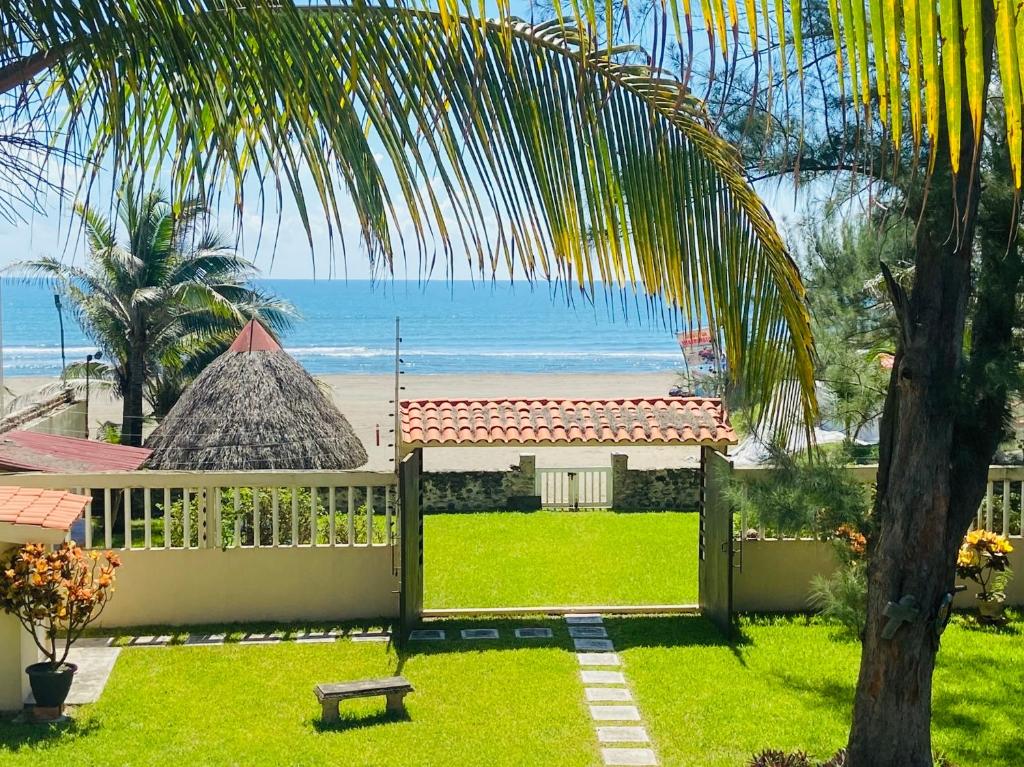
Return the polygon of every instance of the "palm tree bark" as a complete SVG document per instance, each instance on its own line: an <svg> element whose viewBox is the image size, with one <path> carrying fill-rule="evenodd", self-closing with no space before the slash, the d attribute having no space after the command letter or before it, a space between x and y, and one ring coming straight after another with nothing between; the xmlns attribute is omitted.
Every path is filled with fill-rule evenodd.
<svg viewBox="0 0 1024 767"><path fill-rule="evenodd" d="M971 265L981 187L977 160L981 149L973 140L965 94L959 175L951 174L947 145L938 142L938 167L920 207L921 219L915 238L915 281L909 296L892 281L890 288L901 328L882 424L876 501L868 571L868 611L849 745L850 767L932 767L931 726L932 679L941 630L940 605L954 587L956 552L984 492L988 464L1001 430L999 423L981 422L978 402L965 391L964 334L971 288ZM993 3L985 1L983 7L986 72L991 69L994 20ZM964 445L962 423L972 423L990 437ZM896 606L901 600L914 611L901 621ZM882 635L889 623L896 631L889 639Z"/></svg>
<svg viewBox="0 0 1024 767"><path fill-rule="evenodd" d="M146 346L147 340L143 332L132 333L130 345L122 413L121 444L132 446L142 446L142 428L144 393L146 377Z"/></svg>

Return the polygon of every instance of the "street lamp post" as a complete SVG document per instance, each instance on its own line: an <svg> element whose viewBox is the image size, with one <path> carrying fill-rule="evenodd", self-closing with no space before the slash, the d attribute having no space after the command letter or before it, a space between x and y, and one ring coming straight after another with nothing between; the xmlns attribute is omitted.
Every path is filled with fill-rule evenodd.
<svg viewBox="0 0 1024 767"><path fill-rule="evenodd" d="M85 377L85 409L86 439L89 435L89 419L90 385L90 371L91 361L102 359L102 351L98 350L92 354L87 354L86 360Z"/></svg>

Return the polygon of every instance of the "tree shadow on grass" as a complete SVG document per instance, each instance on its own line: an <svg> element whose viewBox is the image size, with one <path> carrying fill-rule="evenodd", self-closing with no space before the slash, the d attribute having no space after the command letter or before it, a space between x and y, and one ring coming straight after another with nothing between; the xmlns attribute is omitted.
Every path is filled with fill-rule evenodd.
<svg viewBox="0 0 1024 767"><path fill-rule="evenodd" d="M97 733L100 727L99 722L94 719L80 720L70 716L66 722L48 724L31 722L25 719L25 714L20 713L16 715L0 717L0 747L15 753L23 749L39 750L50 744L56 745L68 738L83 738Z"/></svg>
<svg viewBox="0 0 1024 767"><path fill-rule="evenodd" d="M562 616L527 615L522 617L472 618L449 618L425 621L419 628L445 631L444 640L408 641L399 650L399 674L406 658L418 655L483 652L498 650L558 649L570 652L589 652L576 648L569 630L570 626ZM730 640L709 621L699 615L656 615L652 616L605 616L602 625L617 652L643 647L669 647L710 646L733 647L750 641L741 635ZM521 628L548 628L553 636L546 638L517 638L514 631ZM492 629L498 632L498 639L463 639L461 631L473 629Z"/></svg>

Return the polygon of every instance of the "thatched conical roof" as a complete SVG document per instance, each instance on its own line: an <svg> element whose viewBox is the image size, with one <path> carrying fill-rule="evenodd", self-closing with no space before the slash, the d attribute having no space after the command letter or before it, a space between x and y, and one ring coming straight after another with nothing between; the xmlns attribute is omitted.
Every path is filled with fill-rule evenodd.
<svg viewBox="0 0 1024 767"><path fill-rule="evenodd" d="M229 349L206 368L188 388L145 443L153 451L145 468L168 470L343 470L361 467L369 457L349 423L300 364L288 355L260 323L250 320Z"/></svg>

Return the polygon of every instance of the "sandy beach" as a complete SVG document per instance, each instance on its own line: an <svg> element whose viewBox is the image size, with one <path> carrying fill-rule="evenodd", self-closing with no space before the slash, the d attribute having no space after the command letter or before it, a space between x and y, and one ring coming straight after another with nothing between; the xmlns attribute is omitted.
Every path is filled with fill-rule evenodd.
<svg viewBox="0 0 1024 767"><path fill-rule="evenodd" d="M666 395L677 375L672 370L659 373L563 374L475 374L402 376L402 398L519 396L524 397L604 398ZM535 452L539 466L558 467L606 466L612 451L629 454L631 465L640 468L670 467L694 464L698 459L698 450L691 448L670 447L610 448L585 447L581 448L544 448L531 451L501 448L446 448L425 451L425 463L428 470L502 469L516 462L519 452ZM393 451L388 446L391 440L394 376L349 374L316 376L330 386L335 402L351 423L364 444L370 457L368 468L375 470L390 470ZM90 400L90 421L92 429L104 421L121 422L120 402L105 393L93 391ZM16 394L24 393L53 380L39 377L8 377L4 383ZM376 441L379 426L380 444Z"/></svg>

